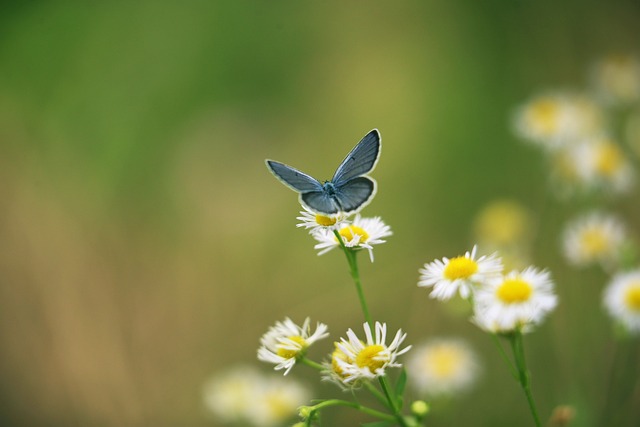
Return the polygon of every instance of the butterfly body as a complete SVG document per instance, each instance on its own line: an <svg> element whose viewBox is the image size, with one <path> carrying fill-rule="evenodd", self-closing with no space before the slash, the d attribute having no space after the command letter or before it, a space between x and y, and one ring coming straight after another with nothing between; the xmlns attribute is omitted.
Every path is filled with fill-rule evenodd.
<svg viewBox="0 0 640 427"><path fill-rule="evenodd" d="M292 167L282 163L270 160L266 161L268 169L286 186L299 193L299 202L316 213L327 215L356 212L369 203L375 194L376 190L376 181L365 175L373 170L380 156L381 142L380 135L377 129L373 129L356 145L341 163L334 174L332 179L322 183L314 178Z"/></svg>

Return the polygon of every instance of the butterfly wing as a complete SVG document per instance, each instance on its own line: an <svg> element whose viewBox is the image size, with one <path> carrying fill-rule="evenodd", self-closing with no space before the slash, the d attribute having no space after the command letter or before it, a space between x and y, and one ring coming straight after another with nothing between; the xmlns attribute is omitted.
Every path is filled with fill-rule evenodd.
<svg viewBox="0 0 640 427"><path fill-rule="evenodd" d="M318 180L292 167L282 163L270 160L266 160L267 167L275 177L285 185L295 191L300 193L317 192L323 192L322 184Z"/></svg>
<svg viewBox="0 0 640 427"><path fill-rule="evenodd" d="M300 194L299 198L299 202L314 212L326 215L332 215L336 214L342 210L335 197L330 196L324 191L314 191Z"/></svg>
<svg viewBox="0 0 640 427"><path fill-rule="evenodd" d="M338 186L335 186L335 193L334 197L339 205L341 211L348 213L360 210L370 202L376 193L376 181L369 177L363 176L354 178Z"/></svg>
<svg viewBox="0 0 640 427"><path fill-rule="evenodd" d="M341 163L337 169L332 179L334 185L339 186L343 185L348 181L352 179L366 174L373 170L379 158L381 149L381 139L380 134L377 129L373 129L366 135L362 139L351 151Z"/></svg>

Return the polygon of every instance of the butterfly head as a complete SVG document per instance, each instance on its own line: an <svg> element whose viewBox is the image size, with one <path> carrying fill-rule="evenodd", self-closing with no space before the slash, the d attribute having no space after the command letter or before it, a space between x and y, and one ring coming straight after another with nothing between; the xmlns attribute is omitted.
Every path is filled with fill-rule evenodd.
<svg viewBox="0 0 640 427"><path fill-rule="evenodd" d="M336 193L336 188L334 184L330 181L325 181L322 186L325 193L330 196L334 196Z"/></svg>

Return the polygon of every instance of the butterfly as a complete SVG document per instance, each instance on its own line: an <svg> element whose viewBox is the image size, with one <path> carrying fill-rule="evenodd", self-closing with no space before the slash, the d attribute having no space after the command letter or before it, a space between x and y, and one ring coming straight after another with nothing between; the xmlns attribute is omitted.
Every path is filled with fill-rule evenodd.
<svg viewBox="0 0 640 427"><path fill-rule="evenodd" d="M365 175L373 170L380 156L381 146L381 136L377 129L373 129L363 137L339 165L331 180L322 182L288 165L272 160L266 160L267 167L275 177L288 187L299 193L299 200L301 204L317 214L332 215L339 213L350 213L358 211L370 202L376 193L376 181Z"/></svg>

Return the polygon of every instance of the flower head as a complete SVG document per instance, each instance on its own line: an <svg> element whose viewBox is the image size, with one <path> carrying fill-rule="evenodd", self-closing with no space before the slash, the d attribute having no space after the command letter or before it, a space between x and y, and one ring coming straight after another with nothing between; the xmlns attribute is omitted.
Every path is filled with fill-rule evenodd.
<svg viewBox="0 0 640 427"><path fill-rule="evenodd" d="M275 370L285 369L285 376L295 364L298 359L304 356L308 347L316 341L328 336L326 325L321 323L317 324L315 332L311 335L310 324L310 319L306 318L302 326L298 326L287 317L283 322L278 322L267 331L260 340L261 346L258 351L258 360L276 364Z"/></svg>
<svg viewBox="0 0 640 427"><path fill-rule="evenodd" d="M479 370L476 356L466 343L460 340L452 339L435 339L415 347L408 359L406 365L408 373L418 391L427 396L449 395L467 388L476 380Z"/></svg>
<svg viewBox="0 0 640 427"><path fill-rule="evenodd" d="M575 164L575 169L583 187L587 189L600 189L620 193L627 191L632 186L634 174L630 162L618 144L609 138L600 136L596 138L591 138L576 145L571 151L571 156Z"/></svg>
<svg viewBox="0 0 640 427"><path fill-rule="evenodd" d="M635 173L627 156L618 144L607 136L600 135L593 137L582 139L573 144L553 152L551 157L554 181L554 188L558 187L567 194L596 191L621 194L628 191L632 186Z"/></svg>
<svg viewBox="0 0 640 427"><path fill-rule="evenodd" d="M565 257L574 265L581 266L596 262L606 265L613 263L618 259L622 247L625 242L625 229L621 222L615 217L598 212L592 212L569 223L564 232L563 241Z"/></svg>
<svg viewBox="0 0 640 427"><path fill-rule="evenodd" d="M610 55L595 64L592 70L592 80L597 93L603 101L609 104L628 104L637 101L640 97L640 58L630 55Z"/></svg>
<svg viewBox="0 0 640 427"><path fill-rule="evenodd" d="M251 366L238 366L208 379L203 388L203 397L205 406L212 414L225 423L237 423L243 425L261 427L273 427L280 426L294 415L297 407L309 400L309 391L297 382L293 380L276 377L266 377Z"/></svg>
<svg viewBox="0 0 640 427"><path fill-rule="evenodd" d="M303 211L300 211L301 216L297 217L301 222L296 225L296 227L303 227L310 230L309 232L313 234L316 230L330 229L328 230L338 229L346 219L345 215L341 213L336 215L328 216L316 213L303 205Z"/></svg>
<svg viewBox="0 0 640 427"><path fill-rule="evenodd" d="M509 332L519 329L526 333L534 325L539 324L543 319L557 304L557 298L553 292L553 283L548 272L540 271L533 267L528 267L523 272L513 271L501 278L491 280L487 285L476 292L474 304L474 322L481 328L490 332Z"/></svg>
<svg viewBox="0 0 640 427"><path fill-rule="evenodd" d="M341 338L337 346L343 355L334 359L340 372L339 376L342 383L347 384L360 380L373 379L384 375L387 367L398 367L402 365L396 362L396 358L409 350L411 346L406 347L400 351L400 346L407 336L399 329L390 345L386 344L387 325L375 322L375 335L368 323L364 323L364 328L366 340L360 340L350 328L347 332L348 339Z"/></svg>
<svg viewBox="0 0 640 427"><path fill-rule="evenodd" d="M604 305L609 314L629 331L635 333L640 333L640 269L615 275L604 292Z"/></svg>
<svg viewBox="0 0 640 427"><path fill-rule="evenodd" d="M355 361L343 350L338 342L334 342L334 350L330 356L330 361L324 363L324 370L322 374L323 380L332 382L336 384L344 390L353 389L361 385L359 380L345 382L347 375L342 367L342 363L351 364ZM357 351L351 347L349 354L353 354ZM349 346L349 342L343 342L342 346Z"/></svg>
<svg viewBox="0 0 640 427"><path fill-rule="evenodd" d="M516 201L508 200L495 200L486 206L479 212L474 221L474 231L476 236L480 241L492 246L508 246L517 244L525 240L529 240L533 223L530 212L522 205Z"/></svg>
<svg viewBox="0 0 640 427"><path fill-rule="evenodd" d="M535 97L520 107L516 112L514 122L516 133L525 139L549 149L555 149L596 132L602 127L603 115L599 106L591 99L583 95L563 93L548 93Z"/></svg>
<svg viewBox="0 0 640 427"><path fill-rule="evenodd" d="M425 264L423 269L419 269L421 274L418 286L425 287L434 287L429 296L442 300L447 300L451 298L458 292L465 299L471 295L474 284L483 283L493 277L499 276L502 271L501 260L494 254L487 256L482 256L476 259L476 245L471 252L467 252L462 256L449 259L445 257L442 261L438 260Z"/></svg>
<svg viewBox="0 0 640 427"><path fill-rule="evenodd" d="M357 214L352 223L336 229L346 248L363 248L368 250L372 262L373 260L373 246L385 242L384 238L392 235L390 227L383 222L379 217L368 218L364 218ZM333 229L316 229L312 234L319 243L315 245L315 249L320 250L319 256L337 247L340 247L340 243L334 233Z"/></svg>
<svg viewBox="0 0 640 427"><path fill-rule="evenodd" d="M262 387L264 379L259 372L249 366L239 366L216 376L207 381L203 388L203 397L205 406L213 414L224 422L238 422L245 420L249 417L250 409L256 395L255 390Z"/></svg>
<svg viewBox="0 0 640 427"><path fill-rule="evenodd" d="M306 403L310 398L310 393L308 389L301 384L295 381L287 379L286 381L282 378L270 378L265 383L259 397L255 402L252 409L250 417L256 427L271 427L282 426L286 421L291 419L297 412L298 407Z"/></svg>

